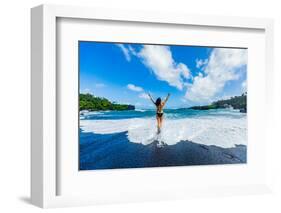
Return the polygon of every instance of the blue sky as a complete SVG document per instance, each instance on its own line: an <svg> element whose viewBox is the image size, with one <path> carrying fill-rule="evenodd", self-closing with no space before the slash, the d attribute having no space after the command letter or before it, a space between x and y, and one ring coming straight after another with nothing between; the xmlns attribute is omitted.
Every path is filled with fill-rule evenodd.
<svg viewBox="0 0 281 213"><path fill-rule="evenodd" d="M80 62L79 66L80 78L80 93L90 93L96 96L104 97L114 102L132 104L139 108L149 108L154 107L148 99L146 93L150 92L154 98L160 97L164 98L169 92L172 96L167 104L167 108L173 108L186 107L194 105L208 104L216 100L236 95L240 95L246 91L247 49L216 48L189 46L175 46L130 44L93 42L79 41L79 58Z"/></svg>

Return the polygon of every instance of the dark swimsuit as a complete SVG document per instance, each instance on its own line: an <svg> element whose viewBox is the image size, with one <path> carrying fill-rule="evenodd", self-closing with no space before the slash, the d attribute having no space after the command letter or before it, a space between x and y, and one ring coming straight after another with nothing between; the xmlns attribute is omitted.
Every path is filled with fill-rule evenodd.
<svg viewBox="0 0 281 213"><path fill-rule="evenodd" d="M159 113L158 111L156 114L158 118L159 116L161 118L163 116L163 112Z"/></svg>

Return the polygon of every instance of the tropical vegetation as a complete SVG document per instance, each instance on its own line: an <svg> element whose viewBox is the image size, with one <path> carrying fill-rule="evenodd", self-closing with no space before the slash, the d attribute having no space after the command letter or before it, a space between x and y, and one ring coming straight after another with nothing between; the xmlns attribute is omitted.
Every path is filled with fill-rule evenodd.
<svg viewBox="0 0 281 213"><path fill-rule="evenodd" d="M246 112L247 110L247 93L244 93L240 96L235 96L228 99L223 100L219 100L214 102L209 105L200 106L196 106L190 107L190 109L201 110L205 110L223 108L228 108L232 107L234 109L238 109L242 112Z"/></svg>
<svg viewBox="0 0 281 213"><path fill-rule="evenodd" d="M97 97L91 94L80 94L79 97L79 105L80 111L83 110L95 111L110 110L134 110L136 106L124 104L120 104L113 102L112 102L105 98L99 97Z"/></svg>

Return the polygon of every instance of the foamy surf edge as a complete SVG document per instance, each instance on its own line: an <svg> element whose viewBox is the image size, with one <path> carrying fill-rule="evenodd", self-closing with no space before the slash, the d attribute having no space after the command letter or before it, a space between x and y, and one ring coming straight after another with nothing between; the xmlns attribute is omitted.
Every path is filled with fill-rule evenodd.
<svg viewBox="0 0 281 213"><path fill-rule="evenodd" d="M164 122L161 133L161 141L169 145L173 145L181 141L185 141L186 140L205 145L213 145L225 148L235 147L235 145L247 145L247 122L246 116L238 119L230 118L209 117L199 118L167 119ZM146 145L158 139L160 135L157 135L156 122L154 118L131 118L133 119L111 120L80 120L80 127L83 132L90 132L98 134L110 134L114 133L127 132L128 140L134 143L140 143Z"/></svg>

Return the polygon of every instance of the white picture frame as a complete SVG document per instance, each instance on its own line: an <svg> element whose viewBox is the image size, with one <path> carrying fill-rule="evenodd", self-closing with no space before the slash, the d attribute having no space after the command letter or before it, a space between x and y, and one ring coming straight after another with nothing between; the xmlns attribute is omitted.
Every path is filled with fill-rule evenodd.
<svg viewBox="0 0 281 213"><path fill-rule="evenodd" d="M57 18L94 20L145 23L152 23L156 25L179 26L185 26L192 25L194 26L233 29L249 29L260 30L264 32L265 52L264 62L265 62L264 74L266 78L264 79L265 87L263 91L265 95L265 103L267 110L262 127L266 129L264 135L266 143L262 145L265 150L270 144L270 132L273 131L272 124L273 112L272 114L273 99L271 92L273 89L273 21L269 19L205 16L197 15L156 13L139 11L128 11L94 8L90 8L66 6L42 5L31 9L31 54L32 60L31 65L31 96L32 100L31 105L31 200L33 204L43 208L69 206L98 204L102 203L133 202L147 200L160 200L213 195L224 195L261 193L270 191L270 182L271 174L269 168L270 161L266 161L262 171L266 177L257 183L253 184L249 184L233 183L233 186L225 185L205 187L201 187L199 183L194 183L194 188L181 188L171 186L161 190L156 189L152 192L144 192L140 193L131 191L107 192L102 195L90 196L92 195L58 195L58 184L61 184L58 179L58 175L61 168L58 166L57 137L57 89L59 83L56 72L57 68ZM109 176L111 171L106 171ZM180 171L174 170L175 174ZM153 168L149 170L153 173Z"/></svg>

